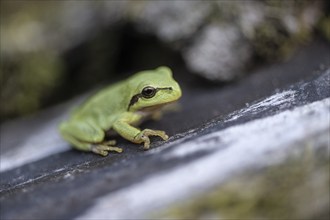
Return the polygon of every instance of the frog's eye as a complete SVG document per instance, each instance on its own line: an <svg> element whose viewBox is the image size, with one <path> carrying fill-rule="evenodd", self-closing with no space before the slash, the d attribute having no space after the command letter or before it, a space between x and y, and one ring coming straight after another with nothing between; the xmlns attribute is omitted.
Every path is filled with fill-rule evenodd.
<svg viewBox="0 0 330 220"><path fill-rule="evenodd" d="M148 87L144 87L141 93L144 98L151 98L155 95L157 90L154 88L150 86L146 86Z"/></svg>

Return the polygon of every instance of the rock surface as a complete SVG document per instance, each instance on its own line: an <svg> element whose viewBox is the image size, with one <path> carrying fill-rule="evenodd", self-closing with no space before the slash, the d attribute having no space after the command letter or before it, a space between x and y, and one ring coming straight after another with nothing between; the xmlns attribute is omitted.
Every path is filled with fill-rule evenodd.
<svg viewBox="0 0 330 220"><path fill-rule="evenodd" d="M168 142L154 140L151 151L141 151L137 146L119 138L118 143L125 151L121 154L112 154L107 157L103 157L73 150L59 137L56 127L76 101L69 102L29 118L5 123L1 128L0 185L1 219L66 219L70 218L85 219L98 219L102 218L125 219L164 217L192 217L183 215L185 210L194 209L193 217L239 217L246 214L252 218L262 217L329 218L329 171L330 91L330 62L329 45L322 42L314 42L297 53L290 61L263 68L242 79L239 83L218 87L205 87L184 76L178 78L184 92L181 111L170 113L161 121L145 123L144 127L166 130L171 137ZM281 182L287 179L288 185L268 186L272 180ZM298 166L297 178L288 178ZM287 211L288 206L295 208L290 216ZM279 197L268 193L274 190ZM266 204L263 210L258 204ZM236 205L228 206L232 200ZM277 205L284 201L285 206ZM176 71L185 71L178 67ZM249 183L242 186L242 181ZM306 164L306 168L299 165Z"/></svg>

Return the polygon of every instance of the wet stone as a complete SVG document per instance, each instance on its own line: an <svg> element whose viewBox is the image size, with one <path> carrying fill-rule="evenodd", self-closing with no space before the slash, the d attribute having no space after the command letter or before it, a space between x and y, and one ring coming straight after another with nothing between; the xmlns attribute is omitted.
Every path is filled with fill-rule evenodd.
<svg viewBox="0 0 330 220"><path fill-rule="evenodd" d="M171 138L166 143L158 139L153 139L151 151L143 151L137 146L118 137L118 144L124 151L120 154L110 154L104 157L74 150L62 140L57 131L57 124L66 116L68 109L75 105L74 101L47 110L29 118L8 122L1 126L0 187L1 219L46 219L50 218L63 219L75 218L80 219L132 219L156 216L169 216L182 217L182 213L191 208L197 211L193 217L215 216L220 217L241 217L231 215L243 206L243 214L248 214L252 218L269 216L274 217L289 216L276 203L266 200L265 194L274 188L267 188L269 180L278 181L293 173L297 174L297 178L293 179L288 178L288 187L278 187L289 196L285 204L295 208L297 215L292 217L328 217L329 193L327 185L329 178L324 170L329 169L329 150L330 78L330 46L321 41L316 41L298 51L292 59L287 62L269 66L251 73L237 83L219 87L197 86L178 74L178 80L182 86L184 95L181 101L182 111L170 113L158 122L148 122L142 127L155 128L167 131ZM258 204L244 210L245 205L262 201L269 206L261 210ZM318 200L317 204L309 209L305 199L310 196L312 203ZM204 207L213 207L208 214L199 211ZM316 194L303 193L317 188ZM238 205L227 208L231 200ZM261 190L252 191L256 186L262 186ZM193 198L201 203L189 203ZM242 181L251 183L246 186L241 184ZM306 163L306 170L299 166ZM301 187L294 188L298 181ZM176 69L184 71L183 66ZM277 198L275 194L271 194L272 198Z"/></svg>

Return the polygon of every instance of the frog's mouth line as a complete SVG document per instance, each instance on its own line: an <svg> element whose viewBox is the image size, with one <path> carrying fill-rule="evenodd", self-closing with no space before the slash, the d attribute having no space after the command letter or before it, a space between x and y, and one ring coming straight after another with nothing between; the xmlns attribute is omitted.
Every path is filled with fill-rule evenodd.
<svg viewBox="0 0 330 220"><path fill-rule="evenodd" d="M128 112L130 108L130 107L134 105L141 97L142 97L144 96L140 93L139 93L135 95L131 98L131 99L127 109ZM156 88L156 93L161 90L173 90L172 87L166 87L162 88ZM160 105L164 105L168 103L162 103L164 104L160 104ZM148 108L150 107L145 107Z"/></svg>

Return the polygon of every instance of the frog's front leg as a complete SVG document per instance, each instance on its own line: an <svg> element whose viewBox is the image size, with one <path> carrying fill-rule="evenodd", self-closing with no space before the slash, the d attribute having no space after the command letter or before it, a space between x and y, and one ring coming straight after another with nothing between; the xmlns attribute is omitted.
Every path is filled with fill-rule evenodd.
<svg viewBox="0 0 330 220"><path fill-rule="evenodd" d="M168 137L164 131L155 130L147 129L142 130L142 131L137 128L133 127L134 126L130 125L136 123L141 120L142 115L141 117L139 114L130 113L126 113L118 120L113 124L113 129L124 138L134 143L144 143L144 149L146 150L150 148L150 140L149 136L158 136L162 138L164 140L168 140Z"/></svg>
<svg viewBox="0 0 330 220"><path fill-rule="evenodd" d="M66 140L70 143L77 149L85 151L91 151L97 154L104 156L108 155L108 151L114 151L120 153L122 152L122 149L114 146L116 143L114 140L110 141L104 141L105 134L103 130L96 126L91 123L81 122L74 122L65 122L60 125L60 130L63 137Z"/></svg>

